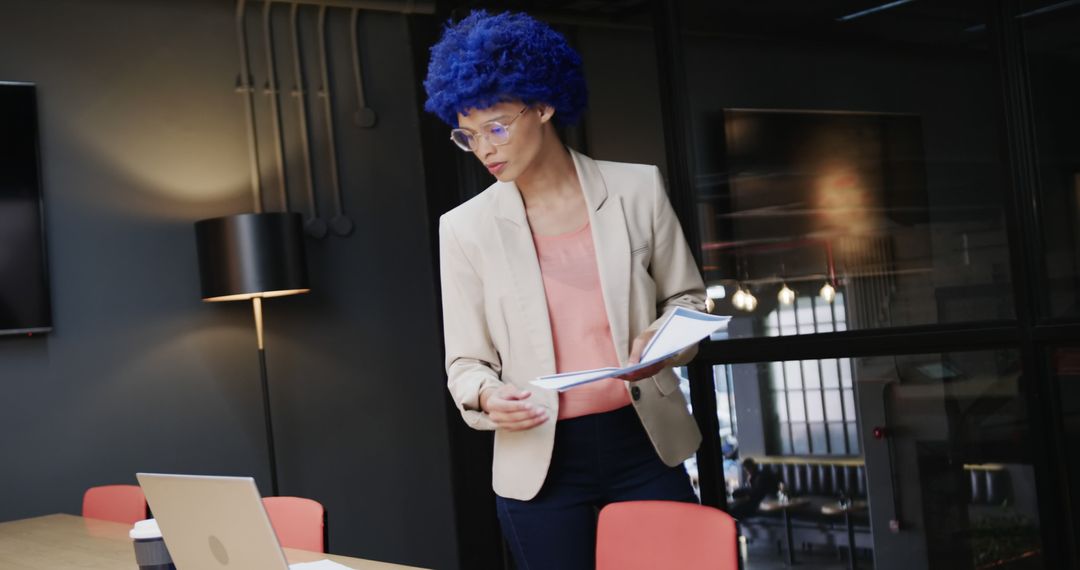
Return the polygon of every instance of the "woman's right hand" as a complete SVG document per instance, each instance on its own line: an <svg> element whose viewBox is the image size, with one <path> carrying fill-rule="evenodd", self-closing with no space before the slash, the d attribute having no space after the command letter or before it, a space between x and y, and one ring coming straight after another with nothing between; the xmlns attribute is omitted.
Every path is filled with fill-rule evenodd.
<svg viewBox="0 0 1080 570"><path fill-rule="evenodd" d="M498 388L484 391L480 395L480 407L496 424L498 429L510 431L519 431L531 429L549 420L549 412L545 407L525 401L531 396L531 392L519 390L511 384L504 384Z"/></svg>

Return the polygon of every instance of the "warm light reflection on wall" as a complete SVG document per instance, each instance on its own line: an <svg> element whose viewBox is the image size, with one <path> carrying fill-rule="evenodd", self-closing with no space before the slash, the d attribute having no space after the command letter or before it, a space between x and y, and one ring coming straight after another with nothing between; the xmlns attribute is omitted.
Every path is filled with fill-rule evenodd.
<svg viewBox="0 0 1080 570"><path fill-rule="evenodd" d="M174 201L195 204L214 203L250 193L244 154L236 152L243 151L241 133L237 132L235 138L224 132L220 125L207 125L187 127L164 128L160 130L140 126L137 119L131 118L129 124L116 127L113 133L116 137L87 136L83 128L76 131L80 141L101 160L120 171L142 191Z"/></svg>
<svg viewBox="0 0 1080 570"><path fill-rule="evenodd" d="M108 207L130 209L155 218L188 219L193 215L207 215L207 207L227 202L231 208L241 197L251 200L242 117L229 81L222 81L218 91L207 88L213 81L201 78L196 82L167 74L161 67L168 63L149 61L142 69L119 67L104 73L108 82L96 89L82 91L66 104L77 104L78 108L57 125L59 139L99 174L91 183L108 183L114 187L114 192L130 194L130 200L117 200L114 193ZM126 187L116 188L118 182L125 183Z"/></svg>

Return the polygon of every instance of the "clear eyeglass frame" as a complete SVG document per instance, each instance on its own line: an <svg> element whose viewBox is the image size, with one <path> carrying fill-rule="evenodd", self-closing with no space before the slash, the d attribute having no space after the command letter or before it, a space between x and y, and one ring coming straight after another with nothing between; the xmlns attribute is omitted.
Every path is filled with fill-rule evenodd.
<svg viewBox="0 0 1080 570"><path fill-rule="evenodd" d="M510 126L528 110L530 106L526 105L508 122L504 124L498 121L490 121L481 125L479 132L464 128L456 128L451 130L450 139L457 147L466 152L474 152L479 146L480 136L494 146L500 146L510 143Z"/></svg>

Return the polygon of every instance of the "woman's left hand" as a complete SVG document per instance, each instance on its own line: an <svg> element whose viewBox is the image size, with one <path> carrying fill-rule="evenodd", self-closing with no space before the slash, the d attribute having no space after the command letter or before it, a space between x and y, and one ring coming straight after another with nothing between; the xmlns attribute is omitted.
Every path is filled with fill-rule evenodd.
<svg viewBox="0 0 1080 570"><path fill-rule="evenodd" d="M670 358L642 369L617 377L616 378L631 382L640 380L654 376L669 365ZM634 339L628 361L630 366L640 363L642 352L654 335L656 331L645 331Z"/></svg>

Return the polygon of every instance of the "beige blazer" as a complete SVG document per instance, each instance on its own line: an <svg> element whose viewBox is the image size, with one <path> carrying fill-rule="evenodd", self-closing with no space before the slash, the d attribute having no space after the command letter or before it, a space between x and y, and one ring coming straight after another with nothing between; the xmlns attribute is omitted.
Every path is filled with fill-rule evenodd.
<svg viewBox="0 0 1080 570"><path fill-rule="evenodd" d="M476 429L495 429L495 425L479 408L479 391L508 382L533 394L530 400L549 408L554 419L558 411L558 392L536 388L529 381L556 372L552 335L538 259L521 195L513 183L496 182L477 196L440 217L441 278L448 388L466 423ZM705 308L704 284L667 197L660 172L655 166L598 161L570 150L588 208L606 310L619 363L626 364L633 339L650 326L659 326L659 317L679 306L700 310ZM695 452L702 438L671 368L631 385L639 387L633 404L661 460L674 467ZM544 482L552 454L556 420L552 419L532 429L518 432L496 431L494 444L493 489L500 496L522 500L534 498ZM695 347L678 356L678 365L688 362L697 351Z"/></svg>

